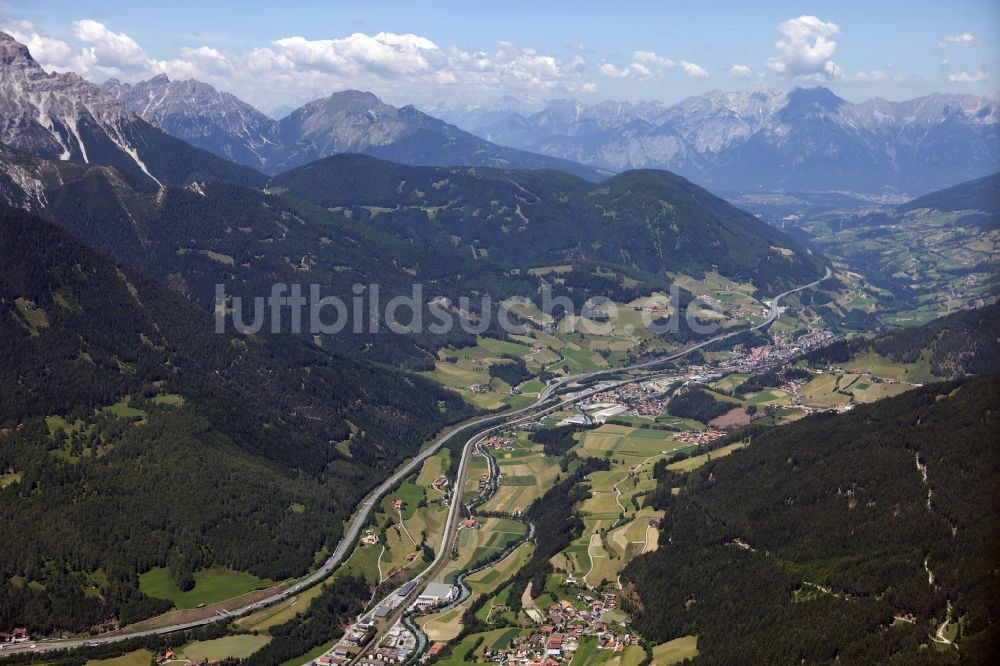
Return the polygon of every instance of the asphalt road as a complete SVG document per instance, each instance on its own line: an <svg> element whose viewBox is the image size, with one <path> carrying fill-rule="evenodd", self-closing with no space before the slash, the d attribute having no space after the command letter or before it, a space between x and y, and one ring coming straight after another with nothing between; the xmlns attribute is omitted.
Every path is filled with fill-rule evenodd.
<svg viewBox="0 0 1000 666"><path fill-rule="evenodd" d="M564 377L550 382L530 405L511 411L473 419L439 436L431 445L399 468L360 503L347 529L334 551L320 568L282 591L241 608L187 622L149 630L83 639L67 639L41 640L7 646L0 652L0 656L25 652L38 652L68 649L112 643L143 636L167 634L206 625L225 617L235 618L283 600L316 584L331 574L347 556L377 503L394 486L419 468L421 464L459 434L496 421L503 421L506 427L510 419L534 412L561 388L569 384L627 370L643 369L679 358L699 349L745 332L745 329L714 337L686 348L680 352L629 366ZM433 563L425 572L435 571L448 550L446 546L454 535L461 509L460 502L453 501L446 525L445 537ZM750 328L755 331L765 328L775 321L779 314L779 302L791 294L814 286L832 274L828 267L823 278L780 294L765 303L769 310L767 321ZM475 441L490 432L491 428L476 433L466 442L455 488L464 487L466 461ZM412 597L420 593L426 583L425 576L420 577L424 585L418 585Z"/></svg>
<svg viewBox="0 0 1000 666"><path fill-rule="evenodd" d="M460 499L462 490L466 485L468 465L476 444L494 431L503 429L522 421L537 418L540 414L534 414L506 421L475 433L465 442L452 494L453 499L447 519L443 536L433 562L421 573L414 578L418 583L404 601L386 619L384 627L392 627L406 611L409 605L416 599L449 559L452 545L456 537L462 506ZM609 369L562 378L549 384L533 404L516 411L504 413L501 418L509 419L525 412L535 410L559 388L568 384L626 370L642 369L680 358L702 348L747 331L743 329L708 339L674 354L622 368ZM780 314L779 302L791 294L814 286L832 274L828 267L824 277L811 283L783 292L765 303L769 310L767 319L749 330L761 330L772 324ZM368 643L355 657L351 663L357 663L382 638L380 633ZM586 398L606 388L583 391L571 400L560 402L558 408ZM616 383L616 385L632 383L640 378L630 378ZM366 615L370 615L380 604L374 604ZM541 412L556 408L550 407Z"/></svg>

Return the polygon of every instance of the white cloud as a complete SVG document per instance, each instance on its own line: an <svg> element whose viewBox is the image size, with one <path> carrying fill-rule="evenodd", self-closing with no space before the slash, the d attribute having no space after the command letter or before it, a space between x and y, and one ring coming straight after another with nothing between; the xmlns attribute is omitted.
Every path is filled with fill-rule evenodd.
<svg viewBox="0 0 1000 666"><path fill-rule="evenodd" d="M744 79L751 77L753 73L753 71L748 65L737 64L731 66L728 71L733 78Z"/></svg>
<svg viewBox="0 0 1000 666"><path fill-rule="evenodd" d="M945 48L952 46L966 47L975 45L980 42L980 38L974 34L966 32L958 35L948 36L938 42L938 47Z"/></svg>
<svg viewBox="0 0 1000 666"><path fill-rule="evenodd" d="M856 73L854 77L856 81L865 82L876 82L888 79L888 75L884 70L878 69L873 69L868 72L861 71Z"/></svg>
<svg viewBox="0 0 1000 666"><path fill-rule="evenodd" d="M837 48L836 42L830 38L840 33L840 27L832 22L825 22L815 16L804 15L782 22L777 28L782 37L775 44L779 55L768 60L768 66L774 72L790 78L835 79L843 78L843 70L831 60Z"/></svg>
<svg viewBox="0 0 1000 666"><path fill-rule="evenodd" d="M665 77L667 71L672 69L679 68L689 76L693 78L705 78L709 76L708 70L698 64L682 60L678 62L646 50L636 50L633 54L633 63L621 68L609 63L604 63L599 67L599 71L602 75L613 78L659 79Z"/></svg>
<svg viewBox="0 0 1000 666"><path fill-rule="evenodd" d="M980 69L979 71L973 72L962 71L949 73L947 77L948 82L955 83L977 83L991 80L990 74L984 69Z"/></svg>
<svg viewBox="0 0 1000 666"><path fill-rule="evenodd" d="M684 72L693 78L707 78L709 74L708 70L701 66L691 62L685 61L681 61L680 65Z"/></svg>
<svg viewBox="0 0 1000 666"><path fill-rule="evenodd" d="M656 66L664 68L673 68L676 64L673 60L659 56L654 52L642 50L636 50L633 54L633 59L637 62Z"/></svg>
<svg viewBox="0 0 1000 666"><path fill-rule="evenodd" d="M49 37L42 33L30 21L16 20L7 20L2 24L5 31L27 47L34 58L46 69L60 68L65 69L69 67L75 50L64 41Z"/></svg>
<svg viewBox="0 0 1000 666"><path fill-rule="evenodd" d="M150 70L150 59L136 41L124 33L115 33L99 22L87 19L73 22L73 35L84 45L77 59L76 65L91 75L91 70L109 75L142 74Z"/></svg>
<svg viewBox="0 0 1000 666"><path fill-rule="evenodd" d="M627 78L630 74L632 70L627 66L620 69L610 63L604 63L599 66L599 70L601 74L610 78Z"/></svg>

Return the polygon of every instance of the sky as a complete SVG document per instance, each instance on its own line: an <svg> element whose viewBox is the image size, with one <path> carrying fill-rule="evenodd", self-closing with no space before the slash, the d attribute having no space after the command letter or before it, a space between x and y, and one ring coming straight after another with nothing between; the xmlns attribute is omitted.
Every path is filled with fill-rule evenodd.
<svg viewBox="0 0 1000 666"><path fill-rule="evenodd" d="M1000 88L1000 1L988 0L853 2L591 2L587 1L421 2L388 0L266 3L173 0L165 2L62 0L0 1L0 28L24 43L47 70L73 71L98 84L110 78L133 82L165 72L172 79L197 78L272 113L348 88L370 90L392 104L415 104L422 107L489 107L508 96L525 105L550 99L676 101L711 90L743 91L764 87L781 90L797 86L825 85L852 102L877 97L899 101L935 92L987 94Z"/></svg>

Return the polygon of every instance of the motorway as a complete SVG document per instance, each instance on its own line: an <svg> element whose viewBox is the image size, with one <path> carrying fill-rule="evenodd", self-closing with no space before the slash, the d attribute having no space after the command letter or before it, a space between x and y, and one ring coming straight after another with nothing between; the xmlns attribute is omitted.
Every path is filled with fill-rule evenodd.
<svg viewBox="0 0 1000 666"><path fill-rule="evenodd" d="M395 625L407 611L412 602L420 595L428 583L434 579L450 558L451 546L455 541L462 508L461 494L466 485L468 466L477 443L483 440L491 433L525 421L536 419L544 413L585 399L598 392L637 381L648 379L648 377L632 377L614 383L611 387L605 386L580 392L573 397L526 416L520 416L524 412L536 409L558 389L568 384L626 370L643 369L680 358L702 348L744 333L748 330L747 328L714 337L670 355L620 368L591 372L552 381L533 404L516 411L503 414L504 422L487 428L474 434L466 441L455 480L452 487L452 501L440 545L431 564L414 578L418 583L406 598L385 620L383 627L387 629ZM813 287L833 273L827 267L824 277L811 283L783 292L770 301L765 301L769 311L765 321L753 326L749 330L761 330L771 325L780 314L779 301L793 293ZM351 663L357 663L370 649L378 644L382 637L381 631L359 651ZM372 605L370 610L363 617L370 616L383 601Z"/></svg>
<svg viewBox="0 0 1000 666"><path fill-rule="evenodd" d="M6 646L0 656L25 652L39 652L108 644L138 637L167 634L206 625L222 619L238 617L293 596L325 579L336 569L350 552L375 506L394 486L418 469L426 459L434 455L447 443L461 433L498 421L504 423L474 433L466 442L454 487L456 494L464 485L467 462L476 441L496 428L510 426L512 417L518 420L538 417L536 411L560 389L570 384L589 380L605 375L647 368L682 357L700 349L751 330L761 330L771 325L780 314L779 302L791 294L814 286L832 275L828 266L823 278L784 292L764 302L769 311L765 321L748 329L742 329L710 338L673 354L619 368L596 371L551 380L531 404L511 411L475 418L444 433L415 457L402 465L359 504L352 520L333 553L317 570L286 588L268 597L239 608L186 622L153 629L87 638L43 640ZM449 512L441 547L438 551L434 562L417 578L425 584L417 585L411 597L415 598L429 580L427 574L438 569L450 550L446 547L454 537L462 505L456 495Z"/></svg>

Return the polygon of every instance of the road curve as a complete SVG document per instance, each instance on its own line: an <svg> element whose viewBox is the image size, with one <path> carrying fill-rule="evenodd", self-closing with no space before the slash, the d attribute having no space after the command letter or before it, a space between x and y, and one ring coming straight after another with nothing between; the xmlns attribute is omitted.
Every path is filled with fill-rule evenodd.
<svg viewBox="0 0 1000 666"><path fill-rule="evenodd" d="M352 520L334 551L320 568L281 591L240 608L192 621L154 629L81 639L65 639L45 640L7 646L0 656L29 652L42 652L108 644L145 636L168 634L209 624L224 618L235 618L288 598L322 581L337 568L351 549L378 501L394 486L412 473L428 458L434 455L458 434L495 421L504 421L533 412L565 385L623 371L647 368L679 358L699 349L751 330L761 330L774 322L779 314L778 302L791 294L814 286L832 275L828 266L823 278L784 292L765 302L769 310L767 319L758 325L714 337L690 346L679 352L628 366L579 374L552 380L540 393L534 402L518 409L475 418L460 425L439 436L432 444L400 467L376 488L359 504ZM446 523L443 544L448 544L461 509L460 501L453 501ZM467 453L473 443L493 429L489 428L472 435L464 447L457 477L464 478ZM442 547L437 554L436 561L441 558L446 549ZM424 572L431 572L439 562L435 561Z"/></svg>
<svg viewBox="0 0 1000 666"><path fill-rule="evenodd" d="M385 627L392 627L406 611L412 600L419 595L449 557L462 508L459 492L465 486L469 461L477 443L493 432L532 418L536 418L542 413L581 400L598 391L598 388L583 391L572 399L544 409L540 413L504 421L499 425L494 425L473 434L465 443L453 487L452 501L445 525L440 545L432 562L411 580L418 583L403 602L386 619ZM760 330L772 324L780 314L779 302L791 294L814 286L831 275L831 270L828 266L823 277L813 282L784 292L765 302L769 310L767 319L758 325L714 337L667 356L624 367L598 371L563 378L551 382L535 402L524 408L483 420L507 419L535 409L551 396L554 391L567 384L603 375L617 373L622 371L646 368L682 357L694 351L751 330ZM363 647L355 656L351 664L357 663L378 641L377 637ZM630 383L638 378L630 378L616 383L615 385Z"/></svg>

